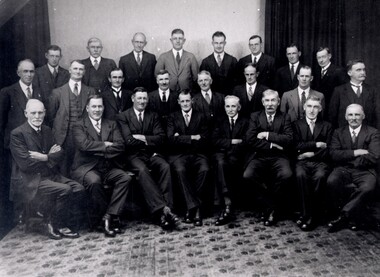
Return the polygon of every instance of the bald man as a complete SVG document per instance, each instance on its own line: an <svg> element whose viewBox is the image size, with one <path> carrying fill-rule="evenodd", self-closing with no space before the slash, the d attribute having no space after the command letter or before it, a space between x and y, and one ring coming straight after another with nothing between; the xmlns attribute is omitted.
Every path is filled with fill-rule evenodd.
<svg viewBox="0 0 380 277"><path fill-rule="evenodd" d="M124 74L125 80L122 87L132 91L137 87L144 87L150 92L157 89L157 85L154 72L155 67L156 63L156 56L143 50L147 43L145 34L138 32L133 36L132 43L133 47L133 51L128 54L121 57L119 63L119 68L121 68Z"/></svg>

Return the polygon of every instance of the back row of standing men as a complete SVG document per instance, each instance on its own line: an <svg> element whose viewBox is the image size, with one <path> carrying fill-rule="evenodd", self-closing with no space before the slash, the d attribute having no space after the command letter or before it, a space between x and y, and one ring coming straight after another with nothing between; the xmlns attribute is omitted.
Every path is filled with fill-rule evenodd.
<svg viewBox="0 0 380 277"><path fill-rule="evenodd" d="M172 204L170 198L167 164L149 147L161 144L162 139L149 141L149 132L145 134L140 123L140 116L145 130L151 119L144 115L146 107L158 113L160 121L165 131L169 132L168 115L182 108L182 114L187 105L194 108L195 114L189 122L198 122L197 132L181 143L197 144L204 137L198 127L205 132L214 132L216 119L225 115L223 94L233 94L239 97L239 103L228 104L234 106L241 106L241 117L249 117L252 112L263 110L264 103L263 92L269 87L275 87L279 92L278 98L283 93L281 111L289 115L291 121L305 118L305 108L306 99L313 95L319 97L321 106L330 106L328 117L326 110L324 116L332 120L334 127L346 125L346 107L353 102L363 106L368 123L373 126L379 124L378 98L372 89L363 83L365 76L365 67L362 61L353 61L348 66L348 72L351 82L337 88L331 98L332 90L347 78L343 70L335 67L330 62L331 55L326 47L316 53L321 69L318 85L325 90L320 93L309 88L313 78L310 67L299 65L299 58L301 54L296 45L290 45L287 49L288 65L275 71L275 64L273 58L261 52L263 42L259 36L252 36L248 42L252 53L238 61L233 57L224 52L225 38L224 33L216 32L213 36L214 53L202 61L200 74L195 56L182 48L185 41L183 30L175 29L172 34L173 49L161 55L157 62L153 55L142 50L147 43L144 34L137 33L132 40L134 51L121 58L118 70L114 61L101 57L102 45L99 39L93 38L88 41L89 58L81 61L73 61L68 72L58 66L61 55L61 49L53 46L45 53L49 64L37 69L34 79L34 65L29 61L22 61L18 67L19 83L3 90L0 95L0 105L2 112L1 129L5 147L9 148L9 132L24 122L23 112L27 98L39 98L47 107L47 118L53 128L53 134L57 145L63 146L66 152L63 171L67 177L71 166L76 169L81 165L75 166L81 159L74 158L75 149L74 144L78 145L78 140L75 136L74 126L86 107L90 115L112 119L118 119L125 142L133 147L129 165L138 175L139 183L145 190L145 197L153 214L159 210L160 225L165 225L178 221L169 208ZM193 191L181 173L188 163L198 165L197 184L203 184L209 167L198 157L190 156L174 164L181 184L185 193L188 211L185 221L201 224L199 195ZM97 92L103 96L104 114L96 110L92 111L87 98ZM156 182L162 186L163 195L156 190L149 169L153 164L157 165L162 179ZM201 92L186 100L179 98L179 93L188 90L194 91L194 82L199 84ZM86 176L85 172L81 171L77 179L89 184L95 184L98 177ZM228 218L230 202L229 197L225 197L224 203L226 207L218 221L223 222ZM252 175L259 173L251 166L245 177L253 182L258 179ZM264 220L269 226L273 221L273 211L265 211ZM143 85L146 89L137 89L132 96L130 91L120 89L123 83L130 89ZM270 135L259 132L257 136L268 141ZM110 165L94 164L98 170L106 168ZM179 113L177 119L186 123L186 117ZM270 149L284 146L271 142ZM272 164L282 163L277 155ZM290 179L288 171L281 179ZM238 86L241 78L245 78L245 83ZM267 108L276 110L278 103ZM190 149L188 154L197 153L196 149ZM148 105L146 92L150 90ZM174 138L182 135L174 131ZM85 141L79 141L80 149ZM176 123L172 116L171 126ZM192 104L180 102L190 100ZM288 144L290 136L284 138ZM130 106L134 108L124 112ZM158 152L165 152L164 147ZM84 181L85 176L91 180ZM203 185L194 190L197 192ZM277 174L285 173L277 170ZM157 83L159 88L155 90Z"/></svg>

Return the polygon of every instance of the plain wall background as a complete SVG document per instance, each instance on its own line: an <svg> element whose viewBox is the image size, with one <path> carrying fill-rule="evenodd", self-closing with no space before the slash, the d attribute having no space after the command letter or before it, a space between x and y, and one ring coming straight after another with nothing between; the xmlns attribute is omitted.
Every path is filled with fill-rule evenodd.
<svg viewBox="0 0 380 277"><path fill-rule="evenodd" d="M223 31L227 37L227 43L225 51L238 59L250 53L248 46L248 40L251 35L258 34L264 38L264 16L265 0L239 0L235 1L225 0L162 0L156 1L144 0L48 0L51 38L51 43L59 45L63 50L62 66L68 68L69 62L74 59L83 59L89 56L86 47L88 39L93 36L100 38L103 43L102 57L113 58L117 64L121 56L130 52L133 48L131 42L134 33L140 31L146 34L148 43L144 50L155 54L158 59L160 54L171 49L170 37L171 31L175 28L180 28L184 30L187 39L183 49L194 53L199 63L204 58L212 53L211 36L217 30Z"/></svg>

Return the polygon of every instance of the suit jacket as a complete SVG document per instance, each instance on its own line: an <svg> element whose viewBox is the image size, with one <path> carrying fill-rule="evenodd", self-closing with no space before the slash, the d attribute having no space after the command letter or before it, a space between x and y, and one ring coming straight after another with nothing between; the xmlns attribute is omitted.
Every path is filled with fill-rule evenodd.
<svg viewBox="0 0 380 277"><path fill-rule="evenodd" d="M257 82L270 88L274 88L274 81L276 68L275 67L275 59L272 57L263 53L256 65L257 69L257 71L259 74L257 78ZM253 63L252 59L251 54L248 55L240 59L238 65L239 70L240 82L241 84L245 82L244 74L244 68L247 63Z"/></svg>
<svg viewBox="0 0 380 277"><path fill-rule="evenodd" d="M205 70L209 71L212 77L213 81L210 88L214 91L217 91L225 95L231 94L233 88L236 82L236 73L237 59L229 54L225 53L220 67L219 67L214 55L213 53L201 61L200 71Z"/></svg>
<svg viewBox="0 0 380 277"><path fill-rule="evenodd" d="M60 176L64 181L68 179L60 175L55 167L63 158L64 154L63 150L55 153L49 153L50 148L54 145L54 141L51 130L48 126L42 125L40 135L30 126L27 121L20 126L13 130L11 134L10 147L13 158L15 162L12 166L13 167L12 174L11 190L10 194L12 199L27 202L31 201L35 196L42 178ZM48 155L48 161L44 162L38 161L30 157L29 151L35 151Z"/></svg>
<svg viewBox="0 0 380 277"><path fill-rule="evenodd" d="M212 92L211 102L209 106L201 92L200 92L195 95L194 96L192 100L193 101L192 106L193 110L194 110L203 114L206 116L209 127L212 128L214 123L218 117L223 116L225 115L224 104L224 95L221 94L217 92Z"/></svg>
<svg viewBox="0 0 380 277"><path fill-rule="evenodd" d="M68 83L63 86L55 89L54 89L50 98L49 102L48 117L53 130L53 134L57 144L62 145L65 141L68 132L69 126L70 102L70 94L72 92ZM85 107L88 97L96 93L94 88L88 87L82 83L81 86L81 90L79 96L80 102L82 109L82 117L87 114Z"/></svg>
<svg viewBox="0 0 380 277"><path fill-rule="evenodd" d="M149 92L155 90L157 86L154 70L155 70L156 58L153 54L143 51L142 58L140 66L138 66L137 62L134 55L133 51L128 54L121 57L119 61L119 68L122 69L125 79L123 84L123 88L133 91L137 87L145 87Z"/></svg>
<svg viewBox="0 0 380 277"><path fill-rule="evenodd" d="M148 109L158 114L161 120L162 126L166 128L168 115L176 111L180 110L180 106L178 103L178 93L174 91L170 91L169 97L167 98L168 106L168 113L169 114L165 115L163 110L161 110L161 100L158 89L153 91L148 94L149 98L149 102L147 108Z"/></svg>
<svg viewBox="0 0 380 277"><path fill-rule="evenodd" d="M342 85L349 82L349 77L345 69L332 64L328 68L323 78L322 79L321 72L321 68L319 67L313 71L314 78L312 82L312 88L324 94L325 95L326 105L328 107L335 87Z"/></svg>
<svg viewBox="0 0 380 277"><path fill-rule="evenodd" d="M119 125L125 142L126 148L127 153L130 154L130 158L137 156L144 152L150 155L152 155L160 150L160 146L164 143L165 138L165 133L162 127L157 113L146 110L145 109L142 127L135 113L133 107L121 113L116 116L116 119ZM133 138L133 134L141 134L145 136L147 141L147 145L140 140Z"/></svg>
<svg viewBox="0 0 380 277"><path fill-rule="evenodd" d="M337 166L344 166L357 169L367 170L376 176L376 167L380 152L380 134L378 130L370 126L362 125L361 129L357 137L357 149L364 149L368 150L368 154L356 157L354 155L354 151L352 148L352 141L350 132L348 126L340 127L334 131L330 148L330 155Z"/></svg>
<svg viewBox="0 0 380 277"><path fill-rule="evenodd" d="M119 113L124 111L131 107L132 107L133 103L131 99L133 92L125 89L122 89L121 94L121 106L119 107L117 106L117 102L114 94L112 90L112 88L108 88L103 91L102 92L101 94L103 98L104 109L103 114L103 118L109 119L111 120L115 120L115 116Z"/></svg>
<svg viewBox="0 0 380 277"><path fill-rule="evenodd" d="M190 121L188 126L186 126L184 118L181 111L176 112L171 114L168 119L167 135L170 145L170 154L168 158L170 163L185 155L194 154L205 155L208 151L207 147L208 147L209 132L206 123L205 125L206 117L202 113L198 112L193 109ZM200 140L192 140L190 135L198 135L202 136ZM180 135L175 136L176 132Z"/></svg>
<svg viewBox="0 0 380 277"><path fill-rule="evenodd" d="M281 100L281 112L286 113L290 116L291 122L293 122L297 120L299 116L299 109L300 101L298 93L298 88L295 89L284 93ZM309 94L309 96L314 95L321 99L322 106L322 110L321 114L323 117L323 112L325 108L325 104L324 95L321 93L310 89Z"/></svg>
<svg viewBox="0 0 380 277"><path fill-rule="evenodd" d="M249 118L251 113L254 112L261 110L264 108L262 104L262 93L269 88L257 83L254 93L253 98L250 102L247 93L246 84L236 86L233 91L233 95L239 97L241 106L241 110L240 110L239 114L247 118Z"/></svg>
<svg viewBox="0 0 380 277"><path fill-rule="evenodd" d="M176 91L187 89L192 89L194 83L197 79L198 69L199 68L197 60L193 54L184 50L182 55L181 60L179 67L173 54L172 50L170 50L160 55L160 56L155 67L155 74L157 74L159 70L164 69L168 70L170 75L170 89Z"/></svg>
<svg viewBox="0 0 380 277"><path fill-rule="evenodd" d="M275 115L273 121L273 131L270 131L267 121L265 110L263 110L251 114L249 125L247 132L247 144L250 146L250 150L253 151L247 161L247 163L251 160L256 157L277 156L287 158L287 150L292 146L293 136L290 119L289 115L285 114L278 110ZM258 139L257 136L261 132L269 132L268 139ZM275 143L283 147L285 150L278 150L277 148L271 147L271 143Z"/></svg>
<svg viewBox="0 0 380 277"><path fill-rule="evenodd" d="M328 121L317 120L315 123L314 131L312 135L311 134L309 126L305 118L293 122L293 132L295 147L296 154L297 156L306 152L314 152L315 155L307 160L322 162L328 162L329 156L328 148L330 145L333 131L332 126ZM316 142L323 142L327 143L328 147L326 148L316 148ZM312 139L309 137L312 136Z"/></svg>
<svg viewBox="0 0 380 277"><path fill-rule="evenodd" d="M23 124L26 120L24 112L28 100L21 88L19 82L18 82L8 87L4 88L0 92L0 146L9 149L10 132L17 127ZM42 94L39 88L33 86L33 98L38 99L42 101Z"/></svg>
<svg viewBox="0 0 380 277"><path fill-rule="evenodd" d="M335 128L341 127L348 124L345 118L345 113L347 106L354 103L362 105L365 115L364 123L376 128L380 130L380 98L378 94L375 89L367 84L363 83L362 87L361 96L359 99L349 83L346 84L336 87L334 91L333 95L330 101L329 112L329 120Z"/></svg>
<svg viewBox="0 0 380 277"><path fill-rule="evenodd" d="M212 142L215 148L215 152L224 153L228 156L234 156L238 158L242 158L247 154L246 134L248 129L249 121L247 118L243 117L239 114L232 131L230 127L230 119L228 116L224 116L219 119L216 124L212 134ZM231 141L233 139L241 139L244 141L240 144L232 144Z"/></svg>
<svg viewBox="0 0 380 277"><path fill-rule="evenodd" d="M283 94L283 93L294 89L298 87L298 81L297 76L303 64L299 63L297 68L295 70L293 80L291 77L291 73L289 63L287 65L280 68L276 71L275 80L274 85L275 83L275 90L278 91L280 98Z"/></svg>
<svg viewBox="0 0 380 277"><path fill-rule="evenodd" d="M105 89L110 85L108 79L110 71L116 68L116 64L114 60L106 58L101 57L99 65L98 70L94 69L90 57L81 61L85 66L85 73L82 80L82 83L88 86L93 87L96 91L98 93Z"/></svg>
<svg viewBox="0 0 380 277"><path fill-rule="evenodd" d="M47 106L47 102L51 94L53 89L62 86L68 82L70 78L70 73L65 69L59 66L57 76L55 81L54 78L47 64L44 65L36 69L36 72L33 81L33 85L39 87L41 91L42 101L44 102L45 106Z"/></svg>

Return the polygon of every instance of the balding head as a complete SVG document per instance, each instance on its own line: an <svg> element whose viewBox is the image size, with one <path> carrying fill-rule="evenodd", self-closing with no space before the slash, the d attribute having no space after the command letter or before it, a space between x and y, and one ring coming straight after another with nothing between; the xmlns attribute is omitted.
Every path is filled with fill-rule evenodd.
<svg viewBox="0 0 380 277"><path fill-rule="evenodd" d="M21 82L28 86L30 86L32 83L35 73L35 67L33 63L30 59L26 59L21 61L18 63L17 71L17 75L20 77Z"/></svg>
<svg viewBox="0 0 380 277"><path fill-rule="evenodd" d="M31 99L27 102L24 114L27 119L28 123L36 128L40 128L44 120L45 114L45 109L44 104L39 100L35 99Z"/></svg>

